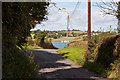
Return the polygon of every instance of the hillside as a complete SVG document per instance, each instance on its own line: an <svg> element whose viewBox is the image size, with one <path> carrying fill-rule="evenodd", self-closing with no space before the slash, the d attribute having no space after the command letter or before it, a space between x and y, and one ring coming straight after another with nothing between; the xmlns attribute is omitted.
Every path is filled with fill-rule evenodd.
<svg viewBox="0 0 120 80"><path fill-rule="evenodd" d="M69 33L78 33L81 34L86 33L88 32L82 31L69 31ZM58 31L58 33L66 33L68 31Z"/></svg>
<svg viewBox="0 0 120 80"><path fill-rule="evenodd" d="M49 32L46 38L49 40L56 41L67 40L67 36L66 38L67 34L67 31L49 31ZM68 36L68 40L71 41L81 40L83 36L87 35L87 32L81 31L69 31L68 34L69 32Z"/></svg>

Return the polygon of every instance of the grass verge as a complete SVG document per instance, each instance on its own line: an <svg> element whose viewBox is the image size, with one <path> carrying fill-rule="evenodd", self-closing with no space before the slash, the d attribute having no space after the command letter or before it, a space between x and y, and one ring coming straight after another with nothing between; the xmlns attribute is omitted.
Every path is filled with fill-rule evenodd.
<svg viewBox="0 0 120 80"><path fill-rule="evenodd" d="M85 52L84 48L72 47L70 47L66 48L58 49L57 53L58 51L58 54L60 54L73 61L78 64L83 64L85 60L84 57Z"/></svg>
<svg viewBox="0 0 120 80"><path fill-rule="evenodd" d="M36 46L22 46L24 50L25 49L42 49L42 47ZM21 48L17 46L20 50Z"/></svg>
<svg viewBox="0 0 120 80"><path fill-rule="evenodd" d="M71 60L77 64L81 65L82 66L90 71L92 71L105 77L108 75L107 72L102 65L94 62L95 61L89 60L90 61L86 60L86 49L85 48L77 47L69 47L67 48L58 49L57 53Z"/></svg>

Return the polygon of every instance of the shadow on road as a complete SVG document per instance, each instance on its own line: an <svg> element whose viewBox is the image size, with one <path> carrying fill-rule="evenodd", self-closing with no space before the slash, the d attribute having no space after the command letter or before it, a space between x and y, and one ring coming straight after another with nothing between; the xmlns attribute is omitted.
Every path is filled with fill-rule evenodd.
<svg viewBox="0 0 120 80"><path fill-rule="evenodd" d="M57 79L62 78L87 78L89 80L96 80L94 79L100 77L100 76L93 74L93 73L86 70L82 68L72 68L68 69L62 69L51 72L42 73L40 77L38 78L46 78L47 75L47 78L59 78Z"/></svg>
<svg viewBox="0 0 120 80"><path fill-rule="evenodd" d="M36 50L32 49L34 50L27 50L30 52L32 51L32 53L35 57L35 62L39 65L39 69L46 68L56 68L62 66L70 66L72 65L56 62L58 61L66 59L60 55L55 52L57 51L52 51L51 53L47 51L38 50L34 49ZM47 49L46 48L46 50L47 50Z"/></svg>
<svg viewBox="0 0 120 80"><path fill-rule="evenodd" d="M83 67L73 67L73 65L70 60L65 62L61 62L66 60L66 58L65 58L60 55L55 52L57 51L51 50L38 50L34 49L36 50L32 49L34 50L29 50L27 51L32 51L32 52L35 57L35 61L39 66L38 71L40 74L40 76L36 78L64 78L62 79L66 78L85 78L89 80L93 80L99 77L100 78L99 76L82 68ZM40 73L39 70L42 70ZM80 79L82 80L84 79ZM102 80L101 78L100 80ZM104 78L103 80L105 80Z"/></svg>

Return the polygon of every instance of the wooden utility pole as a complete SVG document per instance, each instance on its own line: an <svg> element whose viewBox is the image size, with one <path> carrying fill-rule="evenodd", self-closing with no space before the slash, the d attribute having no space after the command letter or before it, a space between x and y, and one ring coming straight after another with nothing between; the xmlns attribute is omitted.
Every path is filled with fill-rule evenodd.
<svg viewBox="0 0 120 80"><path fill-rule="evenodd" d="M69 25L69 16L68 14L67 23L67 42L68 40L68 31L69 27L68 29Z"/></svg>
<svg viewBox="0 0 120 80"><path fill-rule="evenodd" d="M88 0L88 38L90 41L91 37L91 0Z"/></svg>
<svg viewBox="0 0 120 80"><path fill-rule="evenodd" d="M88 58L89 60L90 51L89 46L89 42L91 39L91 0L88 0Z"/></svg>

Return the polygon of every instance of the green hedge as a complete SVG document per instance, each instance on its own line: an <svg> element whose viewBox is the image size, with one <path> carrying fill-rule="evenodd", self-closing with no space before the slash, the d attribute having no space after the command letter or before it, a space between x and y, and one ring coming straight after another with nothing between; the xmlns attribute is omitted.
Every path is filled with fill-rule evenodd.
<svg viewBox="0 0 120 80"><path fill-rule="evenodd" d="M4 78L10 78L8 79L13 78L35 78L37 75L37 69L38 67L34 61L33 56L29 56L24 52L19 52L18 50L14 51L16 50L12 51L10 54L8 51L4 51L3 56L2 54L3 58L2 56L3 61L2 59L3 63L3 64L2 68L3 66L2 71L3 71L2 76Z"/></svg>
<svg viewBox="0 0 120 80"><path fill-rule="evenodd" d="M89 64L92 62L88 61L85 61L87 62L83 65L86 67L86 66L89 67L90 70L97 72L98 71L92 70L93 66L93 64L98 64L102 66L101 68L100 66L101 69L98 73L107 77L114 78L118 78L120 74L120 35L110 35L102 34L100 35L95 37L91 39L91 41L89 43L89 48L91 52L90 59L91 60L93 60L92 64ZM94 65L95 69L97 66ZM92 65L92 66L90 69L90 65Z"/></svg>

